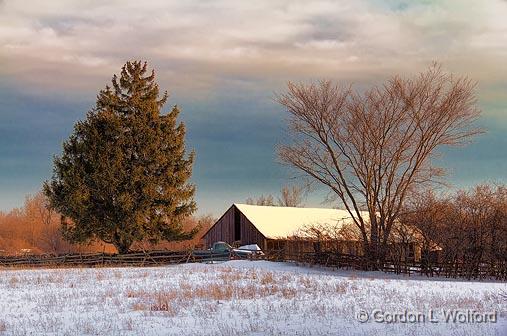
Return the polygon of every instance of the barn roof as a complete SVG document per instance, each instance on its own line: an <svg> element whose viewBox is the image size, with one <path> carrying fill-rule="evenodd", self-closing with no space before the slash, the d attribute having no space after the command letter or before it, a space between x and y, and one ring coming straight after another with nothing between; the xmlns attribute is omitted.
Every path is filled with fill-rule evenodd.
<svg viewBox="0 0 507 336"><path fill-rule="evenodd" d="M240 204L234 204L250 221L266 238L283 238L293 236L306 226L319 225L342 225L352 223L352 219L348 211L337 209L315 208L299 208L291 207L263 206ZM363 212L363 217L368 217L367 212Z"/></svg>

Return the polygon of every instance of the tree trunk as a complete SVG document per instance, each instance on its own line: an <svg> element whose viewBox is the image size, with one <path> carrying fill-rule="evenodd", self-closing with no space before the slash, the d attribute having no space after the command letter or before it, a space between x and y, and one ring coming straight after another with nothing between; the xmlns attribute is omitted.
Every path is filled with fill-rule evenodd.
<svg viewBox="0 0 507 336"><path fill-rule="evenodd" d="M114 241L113 244L117 250L119 254L124 254L128 253L131 245L131 243L123 241Z"/></svg>
<svg viewBox="0 0 507 336"><path fill-rule="evenodd" d="M371 220L370 237L369 259L369 268L372 270L379 270L380 250L380 239L378 233L378 225L377 221L375 217L370 216Z"/></svg>

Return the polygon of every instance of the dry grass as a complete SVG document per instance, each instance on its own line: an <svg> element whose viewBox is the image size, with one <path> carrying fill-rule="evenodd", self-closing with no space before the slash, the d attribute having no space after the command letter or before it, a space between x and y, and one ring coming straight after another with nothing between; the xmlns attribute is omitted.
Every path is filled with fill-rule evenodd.
<svg viewBox="0 0 507 336"><path fill-rule="evenodd" d="M242 272L229 267L220 267L210 273L208 268L196 270L189 269L180 278L176 286L162 289L150 290L143 288L129 288L123 293L130 304L130 311L141 311L146 314L161 313L167 317L183 316L187 310L195 310L206 316L215 313L224 305L236 305L243 301L260 300L273 297L269 300L280 300L291 301L298 297L297 283L293 288L290 284L295 278L292 274L269 272L258 270L249 270ZM306 279L302 282L308 287L312 287L311 279ZM303 291L299 294L306 295ZM196 277L200 279L196 282Z"/></svg>
<svg viewBox="0 0 507 336"><path fill-rule="evenodd" d="M343 282L335 284L335 289L336 293L343 295L343 294L347 293L348 289L348 285L346 283Z"/></svg>
<svg viewBox="0 0 507 336"><path fill-rule="evenodd" d="M285 271L258 268L240 269L223 265L185 265L163 268L121 268L17 271L0 271L0 296L3 304L0 308L0 335L23 335L27 334L56 335L107 334L120 335L157 334L186 335L196 334L213 335L275 334L280 335L307 334L326 335L339 333L343 335L358 335L368 332L354 324L354 310L360 308L370 310L379 307L386 310L440 308L507 309L507 301L500 296L501 285L487 289L481 284L468 284L448 282L408 281L373 279L356 274L319 273L319 270ZM460 329L456 334L488 334L480 330ZM377 329L375 334L401 334L395 329ZM427 335L445 335L446 333L430 330ZM420 333L408 332L402 334L418 335ZM352 326L346 330L342 326Z"/></svg>
<svg viewBox="0 0 507 336"><path fill-rule="evenodd" d="M270 285L275 283L275 279L272 272L266 272L268 273L264 273L261 277L261 279L260 281L261 285Z"/></svg>
<svg viewBox="0 0 507 336"><path fill-rule="evenodd" d="M165 293L159 293L156 295L155 302L150 306L150 310L153 311L161 311L166 313L167 315L172 316L176 316L176 311L175 307L171 293L167 293L163 292Z"/></svg>
<svg viewBox="0 0 507 336"><path fill-rule="evenodd" d="M19 279L15 276L14 276L9 279L9 287L14 288L16 288L18 283L19 283Z"/></svg>
<svg viewBox="0 0 507 336"><path fill-rule="evenodd" d="M103 272L101 271L97 271L95 277L97 281L101 281L105 279L105 276Z"/></svg>
<svg viewBox="0 0 507 336"><path fill-rule="evenodd" d="M172 288L150 292L145 290L127 290L126 297L135 300L131 307L132 310L142 310L159 311L164 312L171 316L176 316L180 310L189 308L199 302L211 301L215 303L232 301L260 299L272 296L278 296L284 299L293 299L297 294L297 290L284 286L284 282L277 278L273 272L261 272L255 271L239 272L231 270L231 268L220 268L213 276L221 281L217 282L198 282L187 280L179 280L177 288ZM283 280L287 279L286 275ZM201 275L208 273L204 272Z"/></svg>

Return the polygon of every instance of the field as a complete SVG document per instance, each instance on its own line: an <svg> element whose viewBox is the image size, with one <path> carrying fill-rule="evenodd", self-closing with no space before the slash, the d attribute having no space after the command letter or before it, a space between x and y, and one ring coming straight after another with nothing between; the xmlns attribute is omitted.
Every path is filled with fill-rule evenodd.
<svg viewBox="0 0 507 336"><path fill-rule="evenodd" d="M507 283L451 281L397 276L371 272L335 271L262 261L231 261L220 264L189 264L152 268L90 268L35 270L0 270L0 335L329 335L507 335ZM468 323L446 322L445 318L463 318L468 313ZM363 310L369 314L369 322L360 323L357 316ZM496 322L478 323L478 319L496 318ZM406 319L418 318L420 323L402 322ZM432 310L434 322L429 321ZM385 322L376 322L371 319L379 319Z"/></svg>

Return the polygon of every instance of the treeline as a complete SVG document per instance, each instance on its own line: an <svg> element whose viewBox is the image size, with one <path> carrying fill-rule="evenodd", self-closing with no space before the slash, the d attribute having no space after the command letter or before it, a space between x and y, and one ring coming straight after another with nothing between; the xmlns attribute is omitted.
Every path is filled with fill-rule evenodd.
<svg viewBox="0 0 507 336"><path fill-rule="evenodd" d="M0 211L0 254L10 255L21 254L52 254L98 252L116 252L115 246L99 241L94 241L88 244L72 244L65 240L61 231L60 215L48 207L47 198L41 193L27 196L23 206L5 213ZM137 242L133 245L132 250L166 249L171 250L181 250L200 245L202 234L213 224L214 220L211 216L188 217L184 224L185 230L200 226L200 231L193 239L181 242L161 242L157 244L151 244L147 242Z"/></svg>
<svg viewBox="0 0 507 336"><path fill-rule="evenodd" d="M60 232L60 222L58 214L47 208L47 199L40 193L27 196L22 207L14 209L7 213L0 213L0 253L5 254L36 253L82 252L97 250L104 248L103 246L90 246L84 247L71 245L64 240Z"/></svg>
<svg viewBox="0 0 507 336"><path fill-rule="evenodd" d="M280 190L280 196L277 197L276 202L274 196L270 194L265 195L263 194L256 198L248 197L245 202L249 205L270 206L293 207L304 207L304 201L306 197L307 190L299 185L284 185Z"/></svg>
<svg viewBox="0 0 507 336"><path fill-rule="evenodd" d="M436 244L440 247L439 262L450 264L466 264L471 277L483 264L501 264L507 262L507 186L502 185L494 186L484 184L475 187L470 190L460 190L449 196L438 196L430 192L412 198L402 218L402 222L414 224L422 233L427 252L431 244Z"/></svg>
<svg viewBox="0 0 507 336"><path fill-rule="evenodd" d="M482 184L467 190L459 190L451 194L437 194L433 191L419 192L412 193L408 198L402 212L393 225L387 245L387 252L381 260L370 260L362 248L361 233L356 224L338 222L334 225L320 224L312 224L302 228L291 243L290 251L298 253L304 251L317 253L319 263L331 264L327 257L340 258L339 263L347 265L347 258L352 257L350 266L365 265L366 269L384 270L389 267L398 272L409 273L417 269L417 273L450 277L506 279L507 275L507 186ZM370 228L368 224L367 229L369 234ZM311 241L314 246L308 246Z"/></svg>

